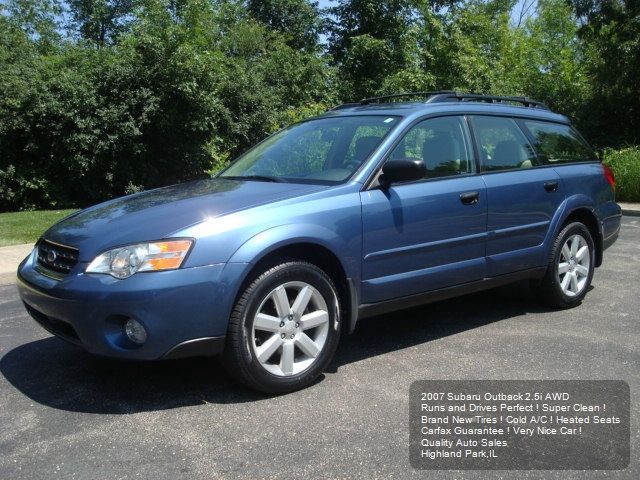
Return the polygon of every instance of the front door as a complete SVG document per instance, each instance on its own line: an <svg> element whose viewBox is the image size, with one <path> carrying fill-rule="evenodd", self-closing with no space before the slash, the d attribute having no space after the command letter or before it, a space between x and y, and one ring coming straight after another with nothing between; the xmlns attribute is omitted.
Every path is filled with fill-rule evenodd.
<svg viewBox="0 0 640 480"><path fill-rule="evenodd" d="M486 189L482 178L477 175L465 119L460 116L448 116L424 120L411 128L392 152L389 158L396 159L402 158L423 159L428 170L424 180L393 185L387 189L377 188L361 192L363 231L363 272L362 303L372 303L465 283L485 278L485 243L487 215L487 202Z"/></svg>

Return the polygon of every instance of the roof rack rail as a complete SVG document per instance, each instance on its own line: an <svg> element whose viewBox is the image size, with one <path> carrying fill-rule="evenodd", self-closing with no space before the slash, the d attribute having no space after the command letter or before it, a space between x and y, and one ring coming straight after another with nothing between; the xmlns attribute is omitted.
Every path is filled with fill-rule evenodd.
<svg viewBox="0 0 640 480"><path fill-rule="evenodd" d="M548 106L543 103L525 96L498 96L478 94L470 94L447 90L441 90L439 91L428 91L412 92L389 95L367 98L355 103L346 103L335 107L330 110L334 111L379 102L386 100L415 97L422 97L426 103L454 102L452 101L467 102L506 103L515 103L526 107L550 110Z"/></svg>
<svg viewBox="0 0 640 480"><path fill-rule="evenodd" d="M436 95L445 94L455 94L455 91L445 90L438 91L426 91L412 92L396 94L382 96L372 97L363 99L358 103L361 105L365 105L385 100L397 98L418 97L423 97L430 98Z"/></svg>
<svg viewBox="0 0 640 480"><path fill-rule="evenodd" d="M356 102L354 103L346 103L338 105L330 109L329 111L333 111L340 110L353 107L360 106L361 104L360 102Z"/></svg>
<svg viewBox="0 0 640 480"><path fill-rule="evenodd" d="M426 101L426 103L434 103L455 101L466 102L508 103L517 103L529 108L541 108L546 110L550 110L546 104L529 98L524 96L498 96L478 94L470 94L455 92L447 92L431 96Z"/></svg>

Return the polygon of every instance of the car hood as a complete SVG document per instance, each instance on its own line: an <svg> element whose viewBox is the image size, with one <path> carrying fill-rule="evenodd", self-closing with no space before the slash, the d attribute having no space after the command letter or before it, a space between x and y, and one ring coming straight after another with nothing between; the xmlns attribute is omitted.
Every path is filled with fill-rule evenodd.
<svg viewBox="0 0 640 480"><path fill-rule="evenodd" d="M91 261L97 253L113 246L165 238L178 231L206 220L267 203L310 193L327 187L316 185L231 180L215 178L160 188L112 200L80 211L53 225L43 236L47 240L79 248L81 261Z"/></svg>

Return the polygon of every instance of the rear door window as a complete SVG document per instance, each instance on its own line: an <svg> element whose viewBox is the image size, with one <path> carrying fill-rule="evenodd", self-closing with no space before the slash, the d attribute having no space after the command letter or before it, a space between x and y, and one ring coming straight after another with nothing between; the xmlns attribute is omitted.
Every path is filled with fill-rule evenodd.
<svg viewBox="0 0 640 480"><path fill-rule="evenodd" d="M537 164L536 156L532 147L524 134L513 119L504 117L484 116L473 116L473 125L481 161L481 168L483 172L530 168Z"/></svg>
<svg viewBox="0 0 640 480"><path fill-rule="evenodd" d="M591 161L596 160L596 156L592 150L574 129L569 125L530 120L523 120L522 124L534 140L536 148L543 164L552 164Z"/></svg>

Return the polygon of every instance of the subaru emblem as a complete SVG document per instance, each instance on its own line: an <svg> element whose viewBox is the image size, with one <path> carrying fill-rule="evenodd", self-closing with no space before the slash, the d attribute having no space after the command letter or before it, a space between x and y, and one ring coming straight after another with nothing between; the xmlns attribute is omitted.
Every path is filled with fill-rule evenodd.
<svg viewBox="0 0 640 480"><path fill-rule="evenodd" d="M56 251L50 250L47 254L46 258L47 262L52 263L54 263L57 257Z"/></svg>

